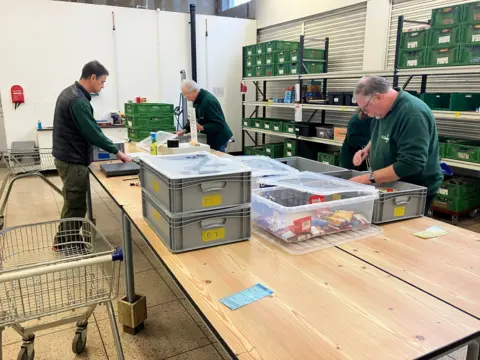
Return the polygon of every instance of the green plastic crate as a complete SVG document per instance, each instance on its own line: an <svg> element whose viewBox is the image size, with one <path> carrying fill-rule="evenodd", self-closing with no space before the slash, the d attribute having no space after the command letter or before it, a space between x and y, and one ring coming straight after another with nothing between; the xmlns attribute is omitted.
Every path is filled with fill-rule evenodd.
<svg viewBox="0 0 480 360"><path fill-rule="evenodd" d="M276 64L275 67L275 75L279 76L288 75L290 74L290 65L289 63L285 63L283 64Z"/></svg>
<svg viewBox="0 0 480 360"><path fill-rule="evenodd" d="M300 50L298 49L294 49L296 50L290 50L290 60L291 62L295 62L299 61L300 57Z"/></svg>
<svg viewBox="0 0 480 360"><path fill-rule="evenodd" d="M244 56L244 57L256 55L256 45L249 45L251 46L247 46L243 47L244 51L243 50Z"/></svg>
<svg viewBox="0 0 480 360"><path fill-rule="evenodd" d="M273 64L269 65L265 65L265 76L274 76L275 74L275 65Z"/></svg>
<svg viewBox="0 0 480 360"><path fill-rule="evenodd" d="M400 54L398 67L401 69L414 68L423 67L426 65L426 61L427 49L419 49L415 50L412 49L408 50L400 50Z"/></svg>
<svg viewBox="0 0 480 360"><path fill-rule="evenodd" d="M266 65L266 55L264 54L260 55L256 55L255 57L255 61L254 65L257 66Z"/></svg>
<svg viewBox="0 0 480 360"><path fill-rule="evenodd" d="M266 120L266 118L263 122L263 129L268 130L272 130L271 127L271 122L270 120Z"/></svg>
<svg viewBox="0 0 480 360"><path fill-rule="evenodd" d="M457 26L451 26L453 27L435 28L430 29L430 35L429 46L431 47L453 45L457 45L461 39L462 32L462 28Z"/></svg>
<svg viewBox="0 0 480 360"><path fill-rule="evenodd" d="M251 67L255 65L256 65L255 60L256 56L248 56L244 58L244 67Z"/></svg>
<svg viewBox="0 0 480 360"><path fill-rule="evenodd" d="M275 62L278 63L285 63L289 61L290 61L290 52L288 51L279 51L275 53Z"/></svg>
<svg viewBox="0 0 480 360"><path fill-rule="evenodd" d="M261 55L266 54L266 44L264 43L259 43L261 44L256 44L255 53L255 55Z"/></svg>
<svg viewBox="0 0 480 360"><path fill-rule="evenodd" d="M305 68L303 71L304 74L311 74L324 73L325 63L324 61L304 61Z"/></svg>
<svg viewBox="0 0 480 360"><path fill-rule="evenodd" d="M447 149L447 143L441 142L439 142L439 154L440 158L444 158L446 157Z"/></svg>
<svg viewBox="0 0 480 360"><path fill-rule="evenodd" d="M317 155L317 160L325 164L335 165L338 166L339 164L339 154L338 152L334 153L325 153L319 152Z"/></svg>
<svg viewBox="0 0 480 360"><path fill-rule="evenodd" d="M283 125L282 131L283 133L287 133L295 135L296 133L296 127L294 122L284 122Z"/></svg>
<svg viewBox="0 0 480 360"><path fill-rule="evenodd" d="M478 200L475 198L459 199L461 198L448 198L441 195L437 195L432 204L433 207L436 208L450 211L455 213L466 212L477 208L478 204Z"/></svg>
<svg viewBox="0 0 480 360"><path fill-rule="evenodd" d="M278 120L271 120L270 126L270 130L281 133L283 130L283 122Z"/></svg>
<svg viewBox="0 0 480 360"><path fill-rule="evenodd" d="M464 45L468 45L471 44L476 45L480 44L480 23L476 24L463 24L461 30L460 43Z"/></svg>
<svg viewBox="0 0 480 360"><path fill-rule="evenodd" d="M475 163L480 163L480 143L471 141L461 141L459 142L452 142L448 143L447 147L447 151L446 158L457 160Z"/></svg>
<svg viewBox="0 0 480 360"><path fill-rule="evenodd" d="M268 65L273 65L277 62L276 61L275 53L267 53L265 56L265 64Z"/></svg>
<svg viewBox="0 0 480 360"><path fill-rule="evenodd" d="M404 30L401 35L401 39L400 46L401 49L421 49L427 47L429 42L429 33L430 35L429 29L420 29L416 30Z"/></svg>
<svg viewBox="0 0 480 360"><path fill-rule="evenodd" d="M173 104L151 103L125 103L124 107L125 109L125 115L132 116L144 116L153 117L174 114L174 109Z"/></svg>
<svg viewBox="0 0 480 360"><path fill-rule="evenodd" d="M459 64L458 58L460 47L455 45L456 46L449 46L433 47L429 48L429 54L427 64L427 66L439 67L442 66L453 66Z"/></svg>
<svg viewBox="0 0 480 360"><path fill-rule="evenodd" d="M255 66L254 69L254 76L256 77L260 77L265 76L266 67L262 65L263 66Z"/></svg>
<svg viewBox="0 0 480 360"><path fill-rule="evenodd" d="M285 147L284 150L284 157L290 157L297 156L297 152L296 149L289 149Z"/></svg>
<svg viewBox="0 0 480 360"><path fill-rule="evenodd" d="M253 128L262 129L263 129L263 121L265 120L257 118L256 118L255 117L252 121Z"/></svg>
<svg viewBox="0 0 480 360"><path fill-rule="evenodd" d="M242 121L242 126L245 127L250 127L252 128L256 126L254 126L254 122L256 119L254 118L243 118Z"/></svg>
<svg viewBox="0 0 480 360"><path fill-rule="evenodd" d="M443 182L440 187L438 194L449 199L462 198L468 198L475 197L479 198L479 181L478 179L460 176L455 176Z"/></svg>
<svg viewBox="0 0 480 360"><path fill-rule="evenodd" d="M244 77L254 77L255 75L255 68L253 67L245 67L244 70Z"/></svg>
<svg viewBox="0 0 480 360"><path fill-rule="evenodd" d="M432 110L449 110L450 104L450 94L446 93L425 93L420 95L421 100L425 102Z"/></svg>
<svg viewBox="0 0 480 360"><path fill-rule="evenodd" d="M160 128L165 127L174 126L174 117L173 112L171 115L167 115L158 117L136 116L130 116L126 115L125 118L127 127L131 128L148 130Z"/></svg>
<svg viewBox="0 0 480 360"><path fill-rule="evenodd" d="M480 105L480 93L452 93L450 100L450 111L475 111Z"/></svg>
<svg viewBox="0 0 480 360"><path fill-rule="evenodd" d="M246 155L258 155L263 154L263 147L261 146L249 146L245 147L244 151Z"/></svg>
<svg viewBox="0 0 480 360"><path fill-rule="evenodd" d="M283 157L284 151L284 144L283 142L281 143L275 143L265 144L264 147L264 151L265 155L270 157L273 158L279 158Z"/></svg>
<svg viewBox="0 0 480 360"><path fill-rule="evenodd" d="M325 60L325 50L321 49L304 49L304 60Z"/></svg>
<svg viewBox="0 0 480 360"><path fill-rule="evenodd" d="M285 150L289 150L296 151L296 140L294 139L286 139L284 142L284 146Z"/></svg>
<svg viewBox="0 0 480 360"><path fill-rule="evenodd" d="M161 131L170 132L175 132L176 130L175 126L171 125L173 126L169 126L161 127L149 130L140 129L132 128L127 128L128 135L128 139L129 139L136 142L141 141L149 137L151 132Z"/></svg>
<svg viewBox="0 0 480 360"><path fill-rule="evenodd" d="M299 42L290 41L272 40L274 41L267 42L266 45L266 53L271 53L279 51L285 51L290 50L297 49L301 46Z"/></svg>
<svg viewBox="0 0 480 360"><path fill-rule="evenodd" d="M451 6L440 8L434 9L432 10L431 27L441 27L448 26L457 25L462 22L464 17L463 14L463 5L457 5L455 6Z"/></svg>
<svg viewBox="0 0 480 360"><path fill-rule="evenodd" d="M463 5L463 22L468 23L479 23L480 21L480 2L476 2L468 3Z"/></svg>
<svg viewBox="0 0 480 360"><path fill-rule="evenodd" d="M461 45L459 51L458 61L459 65L479 65L480 63L480 44L474 45L468 44L466 45Z"/></svg>

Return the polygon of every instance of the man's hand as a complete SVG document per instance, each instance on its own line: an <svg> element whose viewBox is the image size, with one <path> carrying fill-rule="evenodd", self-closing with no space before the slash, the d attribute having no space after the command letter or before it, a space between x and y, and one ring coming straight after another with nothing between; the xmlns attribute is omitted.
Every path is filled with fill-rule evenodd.
<svg viewBox="0 0 480 360"><path fill-rule="evenodd" d="M197 124L197 130L199 131L203 131L204 129L204 127L198 123Z"/></svg>
<svg viewBox="0 0 480 360"><path fill-rule="evenodd" d="M182 131L177 131L176 134L178 136L183 136L185 134L186 130L180 130Z"/></svg>
<svg viewBox="0 0 480 360"><path fill-rule="evenodd" d="M366 175L362 175L351 178L350 181L362 184L370 185L373 183L370 181L370 177L369 174L364 174Z"/></svg>
<svg viewBox="0 0 480 360"><path fill-rule="evenodd" d="M117 156L118 159L124 163L128 163L132 162L132 158L124 153L120 151L118 151Z"/></svg>
<svg viewBox="0 0 480 360"><path fill-rule="evenodd" d="M369 154L368 150L364 149L357 151L353 158L353 164L356 166L360 166L365 160L368 156Z"/></svg>

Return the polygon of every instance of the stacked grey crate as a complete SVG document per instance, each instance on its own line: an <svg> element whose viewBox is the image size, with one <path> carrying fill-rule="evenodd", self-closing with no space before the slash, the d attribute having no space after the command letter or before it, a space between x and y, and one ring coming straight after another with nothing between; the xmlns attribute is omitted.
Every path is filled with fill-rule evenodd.
<svg viewBox="0 0 480 360"><path fill-rule="evenodd" d="M207 152L164 156L151 156L140 159L140 179L142 187L142 198L143 216L171 251L176 253L228 243L249 240L251 233L250 204L251 198L251 170L226 158L217 157Z"/></svg>

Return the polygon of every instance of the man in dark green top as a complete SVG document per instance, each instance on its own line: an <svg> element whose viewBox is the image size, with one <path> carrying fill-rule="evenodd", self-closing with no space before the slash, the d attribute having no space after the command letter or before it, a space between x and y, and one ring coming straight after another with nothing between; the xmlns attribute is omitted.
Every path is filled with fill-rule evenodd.
<svg viewBox="0 0 480 360"><path fill-rule="evenodd" d="M93 109L90 103L92 93L99 93L103 88L108 75L107 69L97 61L93 61L86 64L83 69L80 80L62 91L57 100L54 115L53 144L53 155L55 159L55 164L63 183L63 191L64 203L61 215L61 219L74 217L84 218L86 214L86 195L88 187L88 167L93 159L93 145L116 155L118 159L124 162L130 162L131 158L120 151L116 147L103 133L94 118Z"/></svg>
<svg viewBox="0 0 480 360"><path fill-rule="evenodd" d="M353 164L358 166L370 155L373 173L356 177L350 180L365 184L378 183L386 183L398 180L423 186L428 189L425 214L427 214L432 202L436 195L443 180L443 175L440 165L438 135L434 115L428 106L419 99L400 89L392 89L386 79L376 76L366 76L360 80L355 89L354 95L361 110L367 115L375 118L372 128L371 142L362 150L358 151L354 158Z"/></svg>
<svg viewBox="0 0 480 360"><path fill-rule="evenodd" d="M355 170L364 171L368 169L365 163L357 167L353 163L353 158L355 154L369 143L371 136L371 126L373 119L364 115L361 111L352 117L348 124L346 137L341 149L340 158L340 166L344 168Z"/></svg>
<svg viewBox="0 0 480 360"><path fill-rule="evenodd" d="M200 88L197 83L191 80L184 80L181 86L182 94L186 97L188 101L192 101L196 112L197 124L197 130L207 135L207 144L213 149L218 151L225 152L229 141L233 135L230 128L226 122L225 117L219 102L212 94L205 90ZM184 130L177 132L178 136L190 131L190 124L188 123Z"/></svg>

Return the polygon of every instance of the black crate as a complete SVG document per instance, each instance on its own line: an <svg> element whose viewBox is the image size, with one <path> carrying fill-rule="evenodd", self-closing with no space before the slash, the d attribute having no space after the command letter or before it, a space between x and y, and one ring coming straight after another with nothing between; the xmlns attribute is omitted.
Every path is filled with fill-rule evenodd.
<svg viewBox="0 0 480 360"><path fill-rule="evenodd" d="M308 123L295 122L295 128L297 136L304 136L308 137L315 136L316 132L314 124Z"/></svg>
<svg viewBox="0 0 480 360"><path fill-rule="evenodd" d="M345 105L345 93L329 93L328 96L328 103L331 105L341 105L341 106Z"/></svg>

